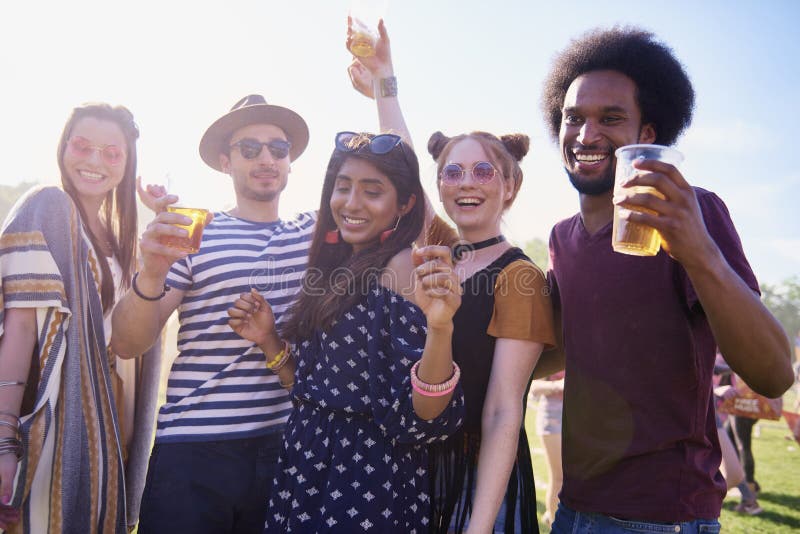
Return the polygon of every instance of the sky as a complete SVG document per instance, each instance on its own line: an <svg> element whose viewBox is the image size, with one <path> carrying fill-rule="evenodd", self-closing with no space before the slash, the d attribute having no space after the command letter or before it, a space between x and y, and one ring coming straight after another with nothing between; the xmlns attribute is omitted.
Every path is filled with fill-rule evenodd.
<svg viewBox="0 0 800 534"><path fill-rule="evenodd" d="M555 53L573 38L593 27L632 24L648 29L671 46L688 71L696 91L695 121L675 146L686 155L681 169L690 183L717 192L728 205L757 278L772 285L800 272L800 221L797 196L800 174L791 146L797 133L800 77L800 2L790 0L633 2L609 0L604 2L570 1L389 0L385 18L391 41L401 103L421 162L423 183L436 205L435 166L425 149L429 135L439 129L449 135L481 129L498 134L521 132L531 136L531 150L521 164L526 177L516 203L506 215L504 233L519 245L535 237L546 241L553 224L578 212L578 199L561 167L557 148L545 130L539 105L542 83ZM351 58L344 45L349 0L243 0L42 1L5 3L0 10L0 184L13 185L23 181L57 183L56 143L71 107L90 100L127 105L140 128L139 171L146 183L162 183L168 174L171 186L188 201L218 210L234 203L230 178L205 166L198 156L198 142L206 128L244 95L260 92L268 102L294 109L307 120L312 135L306 152L292 164L289 186L281 198L282 216L318 208L321 185L336 131L376 131L378 122L373 102L353 91L345 70Z"/></svg>

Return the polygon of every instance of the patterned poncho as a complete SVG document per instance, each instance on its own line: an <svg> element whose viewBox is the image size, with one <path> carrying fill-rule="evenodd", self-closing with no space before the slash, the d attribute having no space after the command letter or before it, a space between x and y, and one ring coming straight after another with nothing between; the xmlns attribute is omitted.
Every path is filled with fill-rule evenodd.
<svg viewBox="0 0 800 534"><path fill-rule="evenodd" d="M0 335L11 335L2 331L2 319L7 308L35 308L38 334L32 367L39 370L39 376L30 377L27 388L35 388L32 411L21 415L21 432L25 453L19 465L12 505L21 509L21 520L9 531L31 533L125 533L125 499L123 466L103 331L103 312L98 289L100 273L95 256L74 204L61 189L49 187L30 191L19 201L6 221L0 237L0 278L2 305L0 309Z"/></svg>

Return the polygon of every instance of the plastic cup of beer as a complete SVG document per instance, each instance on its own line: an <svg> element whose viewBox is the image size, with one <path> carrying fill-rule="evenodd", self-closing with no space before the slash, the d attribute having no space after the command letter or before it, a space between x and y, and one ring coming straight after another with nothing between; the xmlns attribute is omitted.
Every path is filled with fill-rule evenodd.
<svg viewBox="0 0 800 534"><path fill-rule="evenodd" d="M169 212L176 213L189 217L192 221L189 225L175 224L175 225L188 231L188 236L184 237L174 236L162 236L160 240L162 244L185 251L192 254L199 251L204 228L208 219L209 211L205 209L171 205L167 209Z"/></svg>
<svg viewBox="0 0 800 534"><path fill-rule="evenodd" d="M616 164L614 195L619 196L628 193L648 193L664 198L655 188L647 186L636 186L623 189L623 184L630 180L637 171L633 167L633 163L638 160L653 159L665 162L677 166L683 161L683 155L675 149L667 146L647 144L637 144L619 147L615 152ZM621 217L628 209L615 205L613 218L612 245L614 251L625 254L643 256L654 256L659 252L661 245L661 237L657 230L652 227L642 224L633 222ZM638 211L654 214L651 210L640 208Z"/></svg>
<svg viewBox="0 0 800 534"><path fill-rule="evenodd" d="M192 198L188 184L181 182L167 174L164 181L168 194L174 194L178 196L178 201L168 206L167 211L183 215L191 219L191 223L187 225L179 224L174 225L186 230L189 234L185 237L173 236L160 236L159 241L163 244L192 254L199 251L203 232L208 220L209 211L205 209L192 207L196 199ZM187 197L188 203L183 201L183 197Z"/></svg>
<svg viewBox="0 0 800 534"><path fill-rule="evenodd" d="M380 19L384 17L387 6L387 0L352 0L350 10L352 37L350 48L351 53L358 57L367 57L375 55L375 47L379 37L378 26Z"/></svg>

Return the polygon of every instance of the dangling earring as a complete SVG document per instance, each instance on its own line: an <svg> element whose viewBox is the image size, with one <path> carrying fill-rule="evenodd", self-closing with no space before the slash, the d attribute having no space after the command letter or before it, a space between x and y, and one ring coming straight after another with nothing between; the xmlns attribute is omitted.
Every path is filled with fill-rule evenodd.
<svg viewBox="0 0 800 534"><path fill-rule="evenodd" d="M325 235L324 242L330 244L336 244L340 241L340 237L339 228L332 230L328 231Z"/></svg>
<svg viewBox="0 0 800 534"><path fill-rule="evenodd" d="M397 228L399 224L401 217L402 216L398 216L396 223L393 228L386 230L380 234L380 243L383 244L392 234Z"/></svg>

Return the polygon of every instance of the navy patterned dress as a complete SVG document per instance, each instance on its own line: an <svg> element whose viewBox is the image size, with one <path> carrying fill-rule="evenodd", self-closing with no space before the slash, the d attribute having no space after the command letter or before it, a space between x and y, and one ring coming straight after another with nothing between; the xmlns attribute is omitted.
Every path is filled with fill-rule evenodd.
<svg viewBox="0 0 800 534"><path fill-rule="evenodd" d="M428 470L428 444L445 439L459 428L464 412L463 395L459 384L450 404L435 420L425 421L416 416L412 405L410 368L422 356L426 332L426 317L418 307L385 287L372 287L360 303L347 312L325 332L320 332L296 346L297 368L293 396L296 404L287 424L283 448L269 504L265 527L265 533L355 533L362 532L416 534L427 532L430 522L431 482Z"/></svg>

